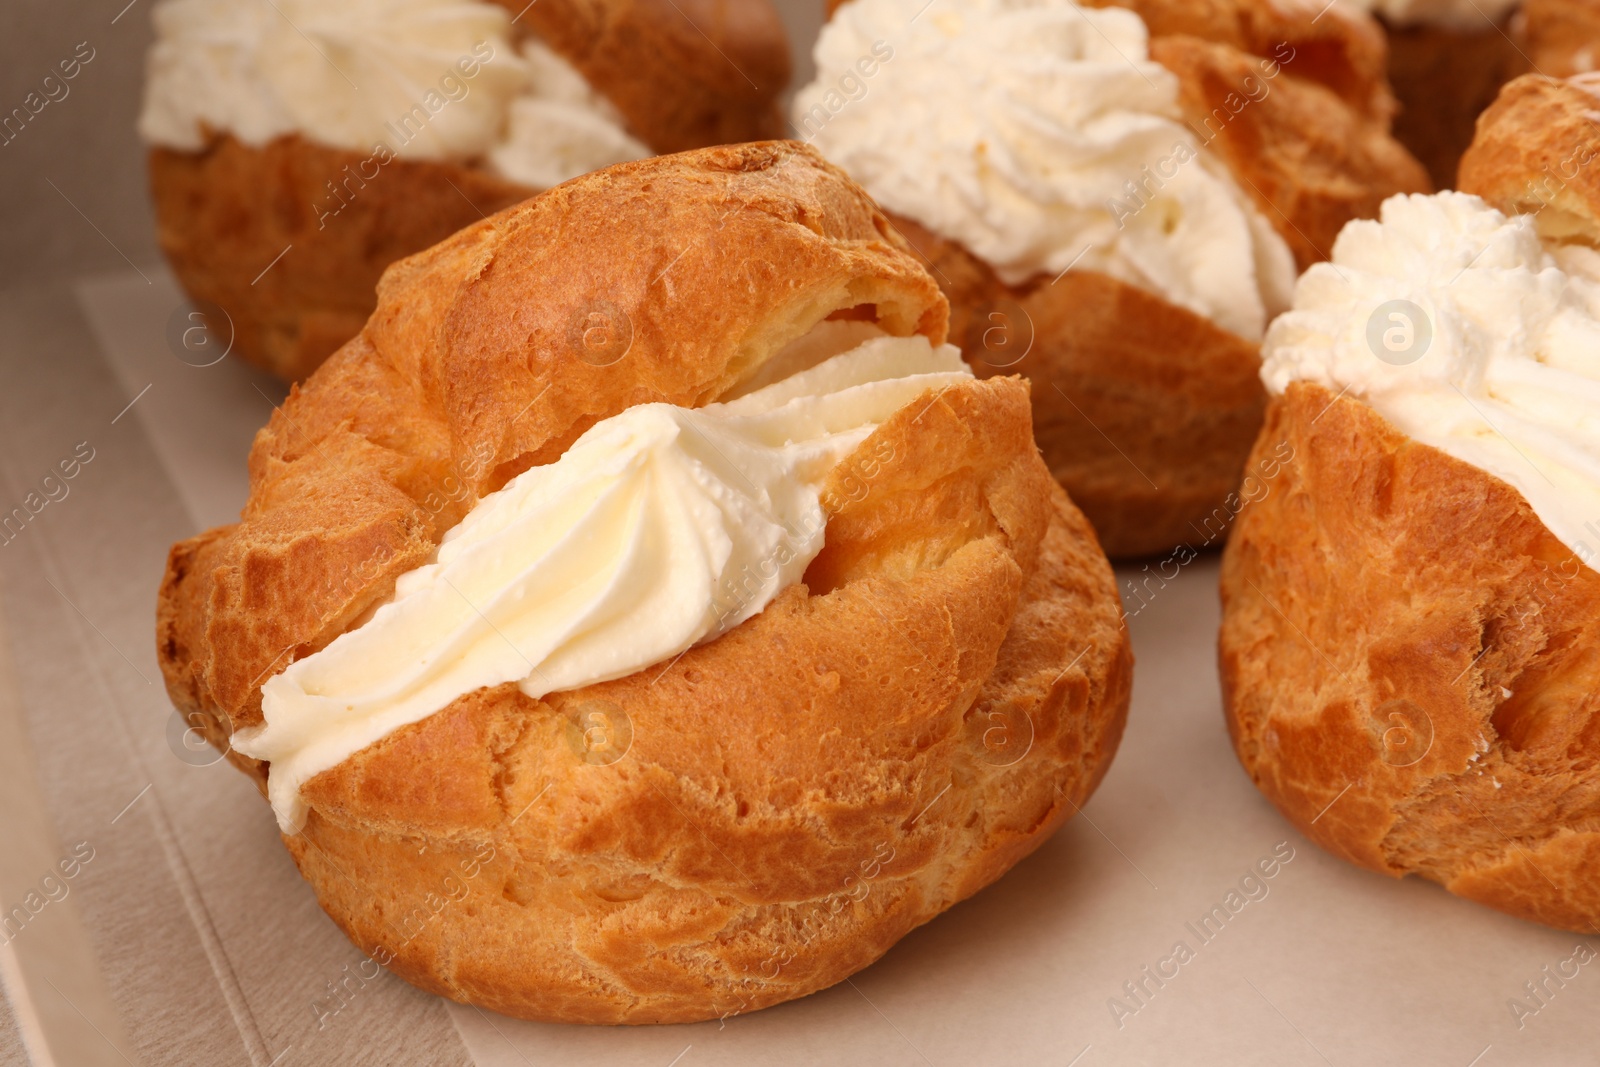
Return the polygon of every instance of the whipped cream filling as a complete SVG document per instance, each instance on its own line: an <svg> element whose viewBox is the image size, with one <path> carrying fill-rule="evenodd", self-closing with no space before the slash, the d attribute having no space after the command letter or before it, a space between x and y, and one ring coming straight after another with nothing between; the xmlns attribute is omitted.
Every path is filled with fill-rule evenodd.
<svg viewBox="0 0 1600 1067"><path fill-rule="evenodd" d="M489 151L490 167L502 176L537 189L547 189L585 173L620 162L644 158L652 154L647 146L628 133L622 116L610 102L594 90L576 69L543 43L529 39L521 52L529 70L528 89L510 102L505 135Z"/></svg>
<svg viewBox="0 0 1600 1067"><path fill-rule="evenodd" d="M1472 31L1492 32L1495 25L1517 7L1521 0L1338 0L1341 5L1380 16L1391 25L1403 27L1425 25Z"/></svg>
<svg viewBox="0 0 1600 1067"><path fill-rule="evenodd" d="M627 133L620 115L564 59L532 39L520 55L513 45L508 11L481 0L164 0L152 11L157 37L148 54L146 88L138 129L146 142L191 152L205 146L207 129L230 133L252 147L294 133L332 147L369 151L384 145L393 156L409 159L473 161L487 158L502 176L540 190L596 168L649 155L648 149Z"/></svg>
<svg viewBox="0 0 1600 1067"><path fill-rule="evenodd" d="M942 0L918 14L924 0L855 0L836 11L815 47L817 78L796 97L793 125L828 157L848 170L883 206L965 246L1012 285L1073 268L1100 271L1163 297L1249 340L1260 340L1269 318L1287 306L1296 271L1289 247L1180 116L1178 78L1149 58L1147 27L1126 9L1088 9L1066 0Z"/></svg>
<svg viewBox="0 0 1600 1067"><path fill-rule="evenodd" d="M1474 196L1447 191L1433 196L1399 195L1384 202L1379 221L1351 221L1338 237L1330 263L1314 265L1299 280L1292 309L1271 324L1264 347L1263 379L1271 393L1281 394L1292 381L1309 381L1363 400L1404 433L1498 477L1519 490L1545 525L1589 566L1600 569L1600 253L1586 246L1545 246L1530 215L1507 217Z"/></svg>
<svg viewBox="0 0 1600 1067"><path fill-rule="evenodd" d="M353 754L477 689L515 682L530 698L626 676L716 637L763 610L779 592L798 581L824 544L826 518L819 497L828 474L893 413L923 396L972 377L956 347L882 335L732 400L691 409L662 403L641 404L594 425L555 463L530 469L482 500L443 538L434 561L400 576L393 597L359 626L270 679L262 688L264 724L234 732L233 748L269 763L268 794L284 832L296 832L305 819L302 784Z"/></svg>

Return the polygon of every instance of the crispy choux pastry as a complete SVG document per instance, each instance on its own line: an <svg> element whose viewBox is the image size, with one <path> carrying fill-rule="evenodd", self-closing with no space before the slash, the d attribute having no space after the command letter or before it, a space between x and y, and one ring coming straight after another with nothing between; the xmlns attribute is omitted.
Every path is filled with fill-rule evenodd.
<svg viewBox="0 0 1600 1067"><path fill-rule="evenodd" d="M1100 782L1120 738L1129 698L1132 657L1111 570L1089 526L1038 458L1024 379L975 379L944 341L948 310L937 285L864 192L804 145L775 141L651 158L582 176L476 224L384 272L376 311L361 333L293 392L254 443L249 501L239 522L174 545L159 597L158 652L171 699L273 799L288 848L327 912L361 950L423 990L525 1018L590 1023L656 1023L724 1017L809 994L864 968L912 929L995 880L1069 818ZM705 427L791 395L804 412L819 374L879 349L941 359L940 388L906 391L861 427L841 462L814 472L826 545L755 614L641 668L618 667L622 638L587 651L608 665L582 684L536 686L561 658L527 659L516 680L478 687L318 769L293 738L271 750L285 695L327 665L380 677L527 649L526 613L561 612L546 598L474 593L473 554L523 492L553 485L630 418ZM445 585L470 603L471 655L383 637L414 600ZM729 446L716 443L647 522L640 546L668 544L648 524L696 512L702 498L735 508L741 473L704 498L694 492ZM301 724L316 734L365 697L327 704ZM634 635L657 620L631 607L600 627ZM839 334L869 339L815 366L814 345ZM678 582L694 553L662 566ZM391 673L369 657L399 656Z"/></svg>
<svg viewBox="0 0 1600 1067"><path fill-rule="evenodd" d="M1592 934L1600 920L1600 483L1600 343L1600 179L1571 158L1600 159L1600 132L1581 118L1595 102L1581 87L1528 75L1509 84L1483 118L1462 170L1465 192L1396 199L1384 205L1383 223L1353 223L1340 238L1331 267L1316 267L1301 280L1295 306L1269 330L1264 373L1274 396L1251 462L1272 466L1253 488L1223 557L1220 657L1228 725L1239 760L1264 794L1304 833L1336 855L1389 876L1421 875L1464 897L1532 921ZM1529 213L1545 203L1557 226ZM1548 178L1566 161L1559 189Z"/></svg>
<svg viewBox="0 0 1600 1067"><path fill-rule="evenodd" d="M1495 103L1478 119L1476 139L1461 161L1461 189L1479 195L1506 214L1529 214L1542 235L1553 240L1587 242L1600 232L1600 176L1595 165L1600 156L1600 75L1588 74L1561 80L1535 75L1523 76L1505 86Z"/></svg>
<svg viewBox="0 0 1600 1067"><path fill-rule="evenodd" d="M771 0L742 0L737 4L659 0L470 0L457 4L357 4L316 0L238 0L231 6L167 0L156 8L158 43L152 51L142 132L150 144L149 169L161 248L189 296L220 320L206 324L231 353L291 381L304 377L360 329L375 306L375 285L386 265L580 172L623 159L783 134L776 100L789 78L788 42ZM212 25L219 11L233 13L224 33ZM372 37L371 57L347 42ZM215 44L220 37L252 41L251 46Z"/></svg>

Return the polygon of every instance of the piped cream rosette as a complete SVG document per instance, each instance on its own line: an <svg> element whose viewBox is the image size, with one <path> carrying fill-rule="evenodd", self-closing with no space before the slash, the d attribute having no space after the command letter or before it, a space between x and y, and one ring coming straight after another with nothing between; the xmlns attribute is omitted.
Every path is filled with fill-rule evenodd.
<svg viewBox="0 0 1600 1067"><path fill-rule="evenodd" d="M530 697L623 677L713 639L757 613L801 576L824 545L825 523L819 497L824 479L888 416L921 396L972 377L954 346L880 336L798 373L723 403L693 409L661 403L637 405L590 428L556 463L532 468L482 500L443 539L434 562L398 577L394 597L363 624L269 680L262 688L265 724L233 735L237 751L270 762L269 794L282 829L296 833L305 816L299 788L313 776L473 690L514 682ZM825 324L836 337L860 334L861 326ZM738 581L742 594L731 605L726 591Z"/></svg>

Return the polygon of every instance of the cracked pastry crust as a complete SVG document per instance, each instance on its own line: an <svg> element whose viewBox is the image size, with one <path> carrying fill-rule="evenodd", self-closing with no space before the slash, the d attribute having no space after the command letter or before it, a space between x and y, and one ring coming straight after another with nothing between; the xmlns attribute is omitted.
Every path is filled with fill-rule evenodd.
<svg viewBox="0 0 1600 1067"><path fill-rule="evenodd" d="M1102 544L1113 558L1155 553L1185 540L1196 545L1221 532L1213 517L1240 482L1244 460L1258 432L1265 406L1259 349L1202 316L1100 272L1073 270L1060 278L1011 287L958 244L939 237L907 219L895 216L895 226L926 258L951 301L951 335L980 377L1021 373L1031 379L1034 430L1051 472L1088 516Z"/></svg>
<svg viewBox="0 0 1600 1067"><path fill-rule="evenodd" d="M1020 373L1032 379L1035 431L1050 470L1089 519L1113 559L1152 555L1182 543L1208 547L1231 520L1230 495L1237 490L1266 405L1258 346L1165 299L1102 273L1075 270L1009 287L981 259L909 220L894 216L895 224L929 263L951 303L951 333L979 375ZM1179 77L1182 116L1227 166L1243 190L1288 244L1300 269L1326 258L1339 231L1351 219L1375 217L1382 200L1395 193L1431 191L1425 171L1387 132L1393 102L1382 74L1386 52L1374 21L1336 8L1316 20L1317 11L1253 0L1097 0L1088 6L1131 8L1151 31L1151 57ZM1295 50L1274 79L1263 79L1262 63L1284 42ZM1271 86L1266 96L1238 107L1246 77Z"/></svg>
<svg viewBox="0 0 1600 1067"><path fill-rule="evenodd" d="M1243 511L1223 558L1220 657L1228 724L1238 758L1259 788L1299 830L1337 856L1391 876L1421 874L1455 893L1524 919L1594 933L1600 912L1600 576L1548 531L1516 489L1480 469L1403 435L1362 402L1297 382L1269 410L1256 457L1294 450L1264 497Z"/></svg>
<svg viewBox="0 0 1600 1067"><path fill-rule="evenodd" d="M1595 245L1600 238L1600 139L1600 73L1560 80L1528 74L1507 84L1493 105L1478 119L1476 139L1461 161L1460 190L1478 195L1506 214L1532 214L1542 237L1553 240L1577 239Z"/></svg>
<svg viewBox="0 0 1600 1067"><path fill-rule="evenodd" d="M220 306L228 315L233 354L288 381L301 380L359 330L376 305L375 286L386 265L443 240L454 232L535 193L469 162L390 159L378 180L363 181L372 152L332 148L290 135L257 148L220 133L198 153L155 147L149 153L149 174L162 250L190 297ZM658 153L782 135L777 97L790 78L787 37L770 0L548 0L532 5L494 0L518 17L517 34L535 32L617 107L633 133ZM356 189L332 225L321 225L319 206L331 202L330 186L346 187L355 172Z"/></svg>
<svg viewBox="0 0 1600 1067"><path fill-rule="evenodd" d="M908 931L998 878L1078 809L1103 776L1123 731L1133 664L1112 574L1087 522L1049 477L1033 442L1025 381L998 378L964 383L900 410L830 475L828 543L799 584L722 638L630 677L531 700L512 685L475 691L310 780L306 829L284 841L325 909L362 950L423 989L525 1018L603 1023L683 1022L749 1011L818 990L871 963ZM890 334L944 340L944 297L864 193L807 147L781 142L712 149L607 168L527 201L389 269L367 328L293 393L255 442L243 521L174 545L158 603L158 653L171 698L223 746L232 728L261 722L259 684L289 658L323 647L392 591L396 576L420 563L475 500L531 465L553 461L587 427L638 402L708 403L751 374L765 358L830 316L871 319ZM614 366L579 358L593 315L631 340ZM268 767L230 752L229 759L262 784Z"/></svg>
<svg viewBox="0 0 1600 1067"><path fill-rule="evenodd" d="M1460 895L1523 918L1583 932L1600 932L1600 576L1546 528L1519 492L1491 474L1405 436L1365 404L1298 382L1270 407L1256 454L1293 455L1264 498L1244 509L1223 559L1220 655L1227 716L1237 755L1258 786L1308 837L1354 863L1392 875L1421 874ZM1600 241L1600 135L1589 116L1596 104L1592 77L1561 81L1530 74L1509 83L1478 123L1478 135L1463 161L1461 187L1507 213L1531 213L1547 238Z"/></svg>

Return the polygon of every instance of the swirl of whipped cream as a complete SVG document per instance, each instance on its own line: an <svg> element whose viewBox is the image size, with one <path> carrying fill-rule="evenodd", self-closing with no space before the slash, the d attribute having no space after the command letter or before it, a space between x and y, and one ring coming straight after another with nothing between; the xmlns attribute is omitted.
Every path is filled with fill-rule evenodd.
<svg viewBox="0 0 1600 1067"><path fill-rule="evenodd" d="M267 790L283 830L294 833L304 820L303 782L396 730L434 714L468 691L514 682L531 697L626 676L717 636L757 613L801 576L823 546L826 519L818 499L825 479L886 418L924 394L971 378L954 346L932 347L925 338L876 337L805 370L726 402L695 409L644 403L596 424L553 464L530 469L482 500L443 538L435 560L400 577L393 597L362 624L268 681L262 688L264 725L235 732L236 750L271 763Z"/></svg>
<svg viewBox="0 0 1600 1067"><path fill-rule="evenodd" d="M541 190L589 170L649 154L648 148L626 133L622 117L566 61L537 41L528 41L521 56L512 48L509 13L495 4L475 0L162 0L153 11L157 39L149 54L140 132L147 142L190 151L204 147L207 128L230 133L253 147L293 132L330 146L370 151L381 143L400 158L472 161L487 156L501 176Z"/></svg>
<svg viewBox="0 0 1600 1067"><path fill-rule="evenodd" d="M1338 0L1342 5L1381 16L1390 24L1396 26L1426 25L1492 33L1495 25L1517 7L1520 0Z"/></svg>
<svg viewBox="0 0 1600 1067"><path fill-rule="evenodd" d="M163 0L153 15L159 38L148 56L147 92L140 130L150 142L193 150L205 143L202 123L256 145L292 131L329 146L368 149L381 142L402 158L471 158L484 154L500 134L509 100L525 87L528 72L511 45L508 13L496 5L472 0Z"/></svg>
<svg viewBox="0 0 1600 1067"><path fill-rule="evenodd" d="M232 132L240 141L257 146L295 131L295 122L258 65L259 44L278 15L268 4L235 0L164 0L151 10L156 38L146 58L145 95L137 127L147 143L193 151L204 147L206 129Z"/></svg>
<svg viewBox="0 0 1600 1067"><path fill-rule="evenodd" d="M271 0L280 17L270 21L260 44L257 62L300 130L314 140L333 145L366 147L384 141L402 158L473 158L486 152L502 132L506 106L525 86L527 73L511 44L509 14L497 5L465 0ZM455 65L464 60L478 71L469 78Z"/></svg>
<svg viewBox="0 0 1600 1067"><path fill-rule="evenodd" d="M1583 245L1545 247L1530 216L1507 217L1474 196L1447 191L1433 196L1399 195L1384 202L1379 221L1351 221L1338 237L1330 263L1314 265L1298 282L1293 309L1271 324L1264 347L1263 381L1274 395L1300 379L1360 398L1405 434L1487 471L1518 489L1548 528L1590 566L1600 568L1600 253Z"/></svg>
<svg viewBox="0 0 1600 1067"><path fill-rule="evenodd" d="M1104 272L1196 312L1244 338L1258 341L1270 316L1286 306L1296 270L1287 245L1180 118L1177 77L1149 59L1147 30L1137 15L1121 9L1088 9L1066 0L942 0L918 15L924 0L855 0L837 10L816 44L817 79L796 96L793 122L828 158L846 168L882 205L964 245L1012 285L1075 267Z"/></svg>

